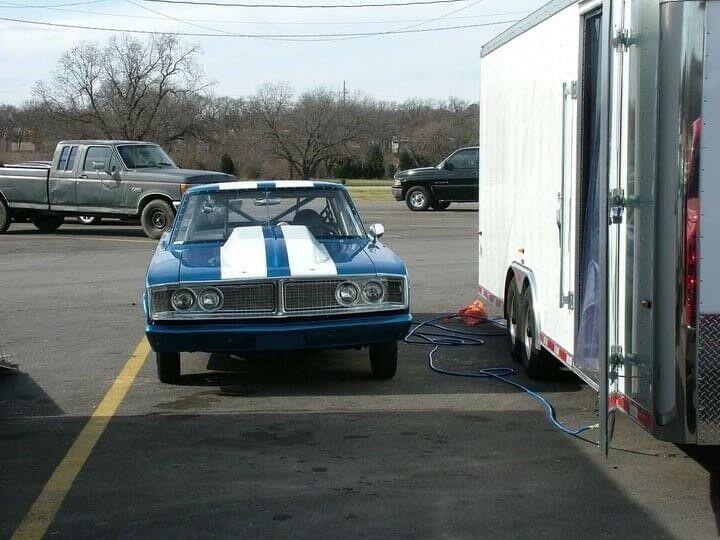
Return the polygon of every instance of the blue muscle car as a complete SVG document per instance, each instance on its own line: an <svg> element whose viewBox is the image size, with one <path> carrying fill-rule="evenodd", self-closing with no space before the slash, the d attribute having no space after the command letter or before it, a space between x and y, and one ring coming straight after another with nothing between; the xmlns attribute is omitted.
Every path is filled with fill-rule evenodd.
<svg viewBox="0 0 720 540"><path fill-rule="evenodd" d="M393 377L397 367L397 341L404 338L411 323L407 270L401 260L378 240L384 229L377 223L366 230L344 186L335 183L306 181L260 181L211 184L190 188L183 197L173 228L163 236L148 267L143 305L147 318L146 335L156 355L159 379L164 382L174 382L180 377L180 353L197 351L243 353L278 350L368 347L372 375L379 380Z"/></svg>

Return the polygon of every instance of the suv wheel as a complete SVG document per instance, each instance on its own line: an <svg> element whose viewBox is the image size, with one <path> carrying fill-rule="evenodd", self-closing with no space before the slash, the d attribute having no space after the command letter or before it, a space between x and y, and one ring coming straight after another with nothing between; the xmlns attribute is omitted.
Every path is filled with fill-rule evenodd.
<svg viewBox="0 0 720 540"><path fill-rule="evenodd" d="M425 187L420 186L416 186L407 191L406 198L406 206L412 211L422 211L427 210L430 205L431 199L429 192Z"/></svg>

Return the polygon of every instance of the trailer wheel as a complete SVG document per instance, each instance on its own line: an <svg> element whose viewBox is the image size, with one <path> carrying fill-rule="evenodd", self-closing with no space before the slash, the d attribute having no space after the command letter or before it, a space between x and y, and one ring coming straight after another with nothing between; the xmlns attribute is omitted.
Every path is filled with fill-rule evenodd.
<svg viewBox="0 0 720 540"><path fill-rule="evenodd" d="M1 197L0 199L0 233L6 232L10 226L12 221L10 211L7 205Z"/></svg>
<svg viewBox="0 0 720 540"><path fill-rule="evenodd" d="M412 211L422 211L427 210L431 202L431 198L427 189L422 186L414 186L407 191L406 198L406 206Z"/></svg>
<svg viewBox="0 0 720 540"><path fill-rule="evenodd" d="M157 352L156 357L157 371L159 380L163 383L172 384L177 383L180 377L180 353Z"/></svg>
<svg viewBox="0 0 720 540"><path fill-rule="evenodd" d="M520 307L521 299L517 286L513 278L509 285L505 303L506 309L507 332L508 342L511 357L517 362L521 362L521 356L520 351L521 345L521 341L519 333L521 306Z"/></svg>
<svg viewBox="0 0 720 540"><path fill-rule="evenodd" d="M369 352L371 367L371 372L374 379L383 380L392 378L396 374L397 368L398 351L397 340L385 343L370 345Z"/></svg>
<svg viewBox="0 0 720 540"><path fill-rule="evenodd" d="M450 205L452 203L449 201L434 201L431 205L432 209L438 211L446 210Z"/></svg>
<svg viewBox="0 0 720 540"><path fill-rule="evenodd" d="M63 224L64 220L64 216L48 215L36 215L31 218L31 221L36 228L45 233L53 232L59 228Z"/></svg>
<svg viewBox="0 0 720 540"><path fill-rule="evenodd" d="M152 239L159 239L163 233L171 228L175 214L171 205L163 199L156 199L148 202L141 212L141 224L146 235Z"/></svg>
<svg viewBox="0 0 720 540"><path fill-rule="evenodd" d="M535 319L531 292L528 286L523 291L520 304L522 308L519 327L520 356L521 362L528 376L533 379L542 379L550 377L557 370L558 364L547 352L542 349L538 350L534 347L534 341L538 331Z"/></svg>

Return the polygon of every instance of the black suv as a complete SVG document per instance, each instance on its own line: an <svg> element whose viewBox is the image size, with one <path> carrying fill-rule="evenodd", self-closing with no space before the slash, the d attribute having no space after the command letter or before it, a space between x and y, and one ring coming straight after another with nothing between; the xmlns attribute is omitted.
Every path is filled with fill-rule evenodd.
<svg viewBox="0 0 720 540"><path fill-rule="evenodd" d="M478 202L478 171L479 147L465 147L457 150L435 167L425 167L400 171L395 174L392 189L393 196L397 201L405 200L407 207L413 211L422 211L431 207L436 210L444 210L453 202Z"/></svg>

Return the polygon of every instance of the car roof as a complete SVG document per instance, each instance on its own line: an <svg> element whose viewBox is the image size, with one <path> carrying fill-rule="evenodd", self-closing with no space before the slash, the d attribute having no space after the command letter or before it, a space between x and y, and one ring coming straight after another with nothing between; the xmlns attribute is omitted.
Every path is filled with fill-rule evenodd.
<svg viewBox="0 0 720 540"><path fill-rule="evenodd" d="M186 192L191 193L205 193L229 190L261 190L290 189L345 189L345 186L337 182L306 180L264 180L250 181L246 180L242 181L203 184L193 187Z"/></svg>
<svg viewBox="0 0 720 540"><path fill-rule="evenodd" d="M87 140L64 140L57 143L60 145L76 144L77 145L115 145L119 144L126 145L138 144L147 145L152 145L157 146L157 143L144 141L120 140L103 140L89 139Z"/></svg>

